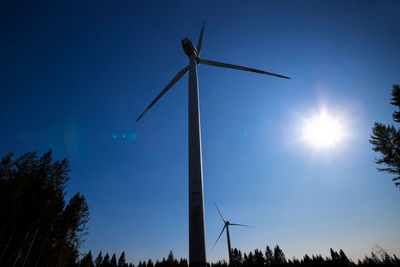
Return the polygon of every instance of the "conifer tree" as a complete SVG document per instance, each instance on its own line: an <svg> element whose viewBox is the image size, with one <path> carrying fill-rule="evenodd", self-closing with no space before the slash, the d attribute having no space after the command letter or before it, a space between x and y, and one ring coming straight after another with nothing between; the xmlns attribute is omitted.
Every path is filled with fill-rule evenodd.
<svg viewBox="0 0 400 267"><path fill-rule="evenodd" d="M282 265L286 264L286 260L285 256L283 252L277 244L276 247L274 249L273 261L273 265Z"/></svg>
<svg viewBox="0 0 400 267"><path fill-rule="evenodd" d="M400 129L395 127L394 125L386 125L382 123L375 122L372 132L370 142L373 146L373 151L380 153L381 157L378 158L374 161L378 164L382 164L386 166L382 168L378 168L378 170L390 173L396 176L392 179L396 186L400 186ZM400 84L394 84L392 88L392 96L390 104L395 106L400 110ZM394 111L392 115L394 122L400 123L400 111Z"/></svg>
<svg viewBox="0 0 400 267"><path fill-rule="evenodd" d="M272 266L273 262L273 253L269 246L266 247L265 256L265 262L266 266Z"/></svg>
<svg viewBox="0 0 400 267"><path fill-rule="evenodd" d="M264 261L265 261L263 254L260 250L256 249L254 251L254 264L256 267L260 267L264 265Z"/></svg>
<svg viewBox="0 0 400 267"><path fill-rule="evenodd" d="M341 248L339 251L340 261L340 262L342 266L346 266L350 264L350 261L346 255Z"/></svg>
<svg viewBox="0 0 400 267"><path fill-rule="evenodd" d="M230 263L231 266L241 266L243 261L243 259L241 251L236 248L232 250L232 259Z"/></svg>
<svg viewBox="0 0 400 267"><path fill-rule="evenodd" d="M101 265L101 267L110 267L110 258L108 253L107 252L103 259Z"/></svg>
<svg viewBox="0 0 400 267"><path fill-rule="evenodd" d="M95 266L93 260L93 258L90 250L88 253L84 255L84 256L81 260L79 266L82 267L93 267Z"/></svg>
<svg viewBox="0 0 400 267"><path fill-rule="evenodd" d="M114 253L111 258L110 265L112 267L117 267L117 262L115 253Z"/></svg>
<svg viewBox="0 0 400 267"><path fill-rule="evenodd" d="M120 256L118 262L118 267L127 267L125 256L125 252L123 251Z"/></svg>
<svg viewBox="0 0 400 267"><path fill-rule="evenodd" d="M101 267L102 262L103 260L102 253L101 250L95 260L95 266L97 267Z"/></svg>

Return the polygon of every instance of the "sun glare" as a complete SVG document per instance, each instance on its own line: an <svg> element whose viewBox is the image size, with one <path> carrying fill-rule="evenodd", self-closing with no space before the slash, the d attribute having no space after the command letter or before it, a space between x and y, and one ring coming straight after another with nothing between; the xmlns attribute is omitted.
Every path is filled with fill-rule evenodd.
<svg viewBox="0 0 400 267"><path fill-rule="evenodd" d="M308 143L312 146L317 149L323 149L332 148L339 144L344 139L345 135L344 123L339 119L331 116L325 111L321 111L320 114L314 116L310 118L305 120L302 129L302 138Z"/></svg>

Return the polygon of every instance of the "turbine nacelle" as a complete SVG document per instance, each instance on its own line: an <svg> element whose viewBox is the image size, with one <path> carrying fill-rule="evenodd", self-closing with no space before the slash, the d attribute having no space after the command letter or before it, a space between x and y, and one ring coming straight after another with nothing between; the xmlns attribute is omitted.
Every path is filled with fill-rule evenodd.
<svg viewBox="0 0 400 267"><path fill-rule="evenodd" d="M197 49L193 44L189 38L186 38L181 41L183 49L186 55L190 57L192 55L196 56L197 58L198 54L199 54Z"/></svg>

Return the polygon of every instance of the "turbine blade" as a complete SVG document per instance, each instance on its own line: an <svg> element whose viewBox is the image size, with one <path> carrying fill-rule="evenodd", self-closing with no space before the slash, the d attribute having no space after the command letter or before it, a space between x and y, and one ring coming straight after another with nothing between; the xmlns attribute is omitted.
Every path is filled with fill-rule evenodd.
<svg viewBox="0 0 400 267"><path fill-rule="evenodd" d="M291 79L289 77L281 75L268 72L256 69L246 67L230 64L218 62L207 60L202 59L198 58L198 62L202 64L204 64L218 67L229 68L234 69L247 71L252 72L269 75L282 78L289 79Z"/></svg>
<svg viewBox="0 0 400 267"><path fill-rule="evenodd" d="M216 204L214 201L214 204L217 209L219 214L224 222L226 222L226 221L223 216Z"/></svg>
<svg viewBox="0 0 400 267"><path fill-rule="evenodd" d="M241 224L229 223L229 225L240 226L246 227L250 227L251 226Z"/></svg>
<svg viewBox="0 0 400 267"><path fill-rule="evenodd" d="M199 57L200 53L202 45L203 33L204 31L205 21L204 21L202 26L198 42L197 47L198 55Z"/></svg>
<svg viewBox="0 0 400 267"><path fill-rule="evenodd" d="M225 224L220 234L214 244L212 248L213 249L220 238L223 232L226 227L226 226Z"/></svg>
<svg viewBox="0 0 400 267"><path fill-rule="evenodd" d="M136 122L138 122L141 117L159 100L174 84L188 72L189 68L189 66L187 66L181 70L167 85L159 94L151 103L145 110L137 119Z"/></svg>

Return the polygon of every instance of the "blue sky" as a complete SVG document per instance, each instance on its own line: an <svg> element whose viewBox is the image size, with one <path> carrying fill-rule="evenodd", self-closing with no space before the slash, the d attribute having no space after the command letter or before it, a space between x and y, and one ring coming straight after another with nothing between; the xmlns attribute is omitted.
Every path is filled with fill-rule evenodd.
<svg viewBox="0 0 400 267"><path fill-rule="evenodd" d="M172 249L177 257L188 257L188 206L187 75L180 81L136 124L135 119L178 71L189 62L179 43L186 36L196 43L202 22L206 20L202 58L258 68L292 77L288 80L208 66L199 66L199 81L203 155L206 234L208 261L228 258L225 237L211 250L213 244L223 226L213 205L216 200L225 217L234 222L252 225L250 229L231 229L232 246L245 252L279 244L288 257L329 252L329 248L342 249L353 259L365 256L378 244L392 253L400 254L400 234L398 230L400 194L391 181L391 176L377 171L371 146L368 141L374 121L390 123L393 109L389 104L391 85L399 82L400 65L398 1L224 1L199 3L179 1L85 1L29 2L3 1L0 5L0 122L0 154L13 152L17 155L35 150L42 154L52 148L56 158L68 157L71 167L71 179L68 184L68 196L81 191L87 198L91 213L89 232L82 251L121 253L124 249L129 260L162 259ZM322 109L344 121L347 137L332 148L317 150L300 139L303 122Z"/></svg>

